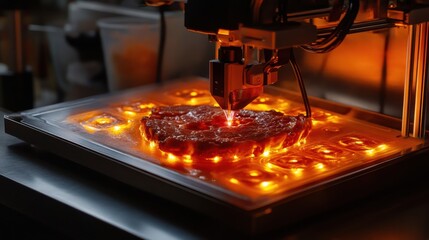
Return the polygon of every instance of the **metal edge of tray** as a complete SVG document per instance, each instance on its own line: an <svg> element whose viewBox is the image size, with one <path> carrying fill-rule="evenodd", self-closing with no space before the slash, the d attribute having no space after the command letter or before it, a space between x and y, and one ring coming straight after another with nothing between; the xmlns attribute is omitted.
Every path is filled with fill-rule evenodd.
<svg viewBox="0 0 429 240"><path fill-rule="evenodd" d="M5 132L37 147L45 151L53 153L61 157L109 177L125 184L179 204L207 215L216 217L222 219L231 220L231 224L237 226L237 229L250 229L252 216L251 212L246 211L227 203L177 183L165 179L137 168L127 165L115 159L75 143L71 142L66 139L47 133L37 128L21 122L21 116L16 114L12 114L4 116L5 126Z"/></svg>
<svg viewBox="0 0 429 240"><path fill-rule="evenodd" d="M411 176L417 177L421 174L419 170L427 168L428 163L423 160L422 154L428 154L428 149L424 148L411 152L406 155L393 158L376 165L352 172L340 178L313 186L273 203L255 210L247 211L177 183L167 180L133 167L127 166L116 160L53 135L47 134L38 129L21 122L19 115L14 114L5 116L5 129L6 133L13 135L44 150L48 151L140 190L148 192L219 220L239 231L248 234L257 234L298 223L310 217L327 212L348 204L357 202L367 196L389 187L400 186L406 184L401 179Z"/></svg>
<svg viewBox="0 0 429 240"><path fill-rule="evenodd" d="M60 137L45 129L41 129L22 120L35 121L29 117L39 113L59 110L97 100L105 98L105 94L97 97L57 104L31 110L21 113L12 114L4 116L5 126L5 132L19 138L40 148L83 166L136 188L153 194L215 218L220 219L224 222L245 233L257 233L295 223L308 217L330 209L335 205L339 206L354 201L362 197L362 192L370 194L384 187L401 183L393 179L386 180L386 173L395 172L395 176L407 175L401 168L412 168L414 160L422 158L412 158L419 154L428 152L426 145L418 146L407 154L397 154L379 164L366 166L348 171L346 175L328 179L315 185L306 187L287 196L269 204L252 208L242 208L219 199L171 180L160 177L150 172L127 165L122 162L102 153L78 144L64 136ZM315 106L326 108L334 112L339 109L342 115L363 116L367 119L379 119L382 123L393 122L390 118L345 106L338 106L334 103L312 99ZM292 95L281 89L272 89L271 91L285 93L289 99ZM350 189L355 189L361 192L350 192ZM41 118L39 124L45 124ZM294 101L300 101L297 96ZM366 179L375 179L370 182ZM406 159L412 159L409 161L402 161Z"/></svg>

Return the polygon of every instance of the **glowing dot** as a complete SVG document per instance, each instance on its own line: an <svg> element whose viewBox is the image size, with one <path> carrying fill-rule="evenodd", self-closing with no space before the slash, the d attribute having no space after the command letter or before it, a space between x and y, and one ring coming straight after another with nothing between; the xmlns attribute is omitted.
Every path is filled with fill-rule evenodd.
<svg viewBox="0 0 429 240"><path fill-rule="evenodd" d="M213 159L214 164L215 163L218 163L221 159L219 156L215 156Z"/></svg>
<svg viewBox="0 0 429 240"><path fill-rule="evenodd" d="M96 119L96 123L99 124L103 125L104 124L108 124L112 123L112 119L104 117Z"/></svg>
<svg viewBox="0 0 429 240"><path fill-rule="evenodd" d="M297 163L299 161L296 159L290 159L289 162L292 163Z"/></svg>
<svg viewBox="0 0 429 240"><path fill-rule="evenodd" d="M315 168L319 170L324 170L325 169L325 165L322 163L318 163L314 165Z"/></svg>
<svg viewBox="0 0 429 240"><path fill-rule="evenodd" d="M272 185L272 182L270 181L264 181L260 183L260 185L262 188L266 188Z"/></svg>
<svg viewBox="0 0 429 240"><path fill-rule="evenodd" d="M261 174L257 171L253 170L249 172L249 175L253 177L256 177L260 175Z"/></svg>
<svg viewBox="0 0 429 240"><path fill-rule="evenodd" d="M172 163L173 163L177 161L177 157L172 154L168 154L167 160Z"/></svg>
<svg viewBox="0 0 429 240"><path fill-rule="evenodd" d="M382 145L377 146L377 150L378 149L381 151L385 150L389 147L385 144L380 144Z"/></svg>
<svg viewBox="0 0 429 240"><path fill-rule="evenodd" d="M113 129L113 131L117 131L116 132L121 130L121 126L114 126Z"/></svg>
<svg viewBox="0 0 429 240"><path fill-rule="evenodd" d="M192 164L193 162L193 161L190 155L184 155L183 158L183 162L187 164Z"/></svg>
<svg viewBox="0 0 429 240"><path fill-rule="evenodd" d="M155 148L156 147L156 143L152 141L149 143L149 147L151 148Z"/></svg>
<svg viewBox="0 0 429 240"><path fill-rule="evenodd" d="M230 178L229 181L234 184L239 184L239 181L238 180L234 178Z"/></svg>
<svg viewBox="0 0 429 240"><path fill-rule="evenodd" d="M274 168L273 167L273 164L269 163L268 162L265 166L270 169Z"/></svg>
<svg viewBox="0 0 429 240"><path fill-rule="evenodd" d="M365 153L370 156L374 155L375 153L375 149L368 149L370 150L366 150Z"/></svg>
<svg viewBox="0 0 429 240"><path fill-rule="evenodd" d="M291 171L295 176L301 176L303 173L303 168L292 168Z"/></svg>
<svg viewBox="0 0 429 240"><path fill-rule="evenodd" d="M194 105L198 103L198 100L194 98L193 98L189 100L189 103L192 105Z"/></svg>
<svg viewBox="0 0 429 240"><path fill-rule="evenodd" d="M268 157L270 154L270 150L265 150L262 155L265 157Z"/></svg>
<svg viewBox="0 0 429 240"><path fill-rule="evenodd" d="M327 154L331 153L332 151L328 149L321 149L321 152Z"/></svg>
<svg viewBox="0 0 429 240"><path fill-rule="evenodd" d="M124 111L124 115L125 114L132 117L136 115L136 113L131 111Z"/></svg>
<svg viewBox="0 0 429 240"><path fill-rule="evenodd" d="M234 155L233 158L234 160L238 160L240 158L236 155Z"/></svg>
<svg viewBox="0 0 429 240"><path fill-rule="evenodd" d="M194 97L198 95L198 93L194 91L192 91L191 93L190 91L190 96Z"/></svg>

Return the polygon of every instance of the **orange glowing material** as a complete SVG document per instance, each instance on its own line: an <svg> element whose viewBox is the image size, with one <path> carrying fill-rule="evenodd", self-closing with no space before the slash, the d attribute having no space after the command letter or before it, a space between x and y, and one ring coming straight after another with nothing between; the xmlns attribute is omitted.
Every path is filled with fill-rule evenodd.
<svg viewBox="0 0 429 240"><path fill-rule="evenodd" d="M309 148L308 150L316 156L323 159L334 160L340 160L344 157L341 156L347 156L348 152L346 150L342 150L341 148L331 145L318 144Z"/></svg>
<svg viewBox="0 0 429 240"><path fill-rule="evenodd" d="M270 181L264 181L259 184L259 188L264 191L269 191L276 187L274 182Z"/></svg>
<svg viewBox="0 0 429 240"><path fill-rule="evenodd" d="M226 117L235 117L230 127L225 122L225 115L220 109L207 106L166 106L153 109L151 116L143 117L140 129L144 141L157 143L159 150L178 156L180 162L184 162L182 155L191 155L194 168L207 168L222 167L251 157L255 158L259 156L269 157L272 152L277 152L285 147L295 144L298 140L307 137L311 124L304 116L292 117L276 112L241 111L236 113L227 114ZM263 130L262 127L272 126L273 129Z"/></svg>
<svg viewBox="0 0 429 240"><path fill-rule="evenodd" d="M144 140L145 136L140 135L139 127L141 127L140 120L151 113L154 108L176 104L181 105L214 105L213 101L209 91L192 87L184 89L176 89L159 93L160 98L153 101L136 100L115 105L103 112L80 113L77 117L72 117L70 122L77 125L87 133L107 136L106 139L117 139L122 137L123 141L132 140L129 148L133 150L135 155L142 153L142 159L148 159L153 162L188 175L192 177L196 176L200 179L227 189L247 197L256 198L282 191L286 191L292 187L299 186L300 181L307 183L320 176L327 176L331 173L337 173L338 169L345 169L349 166L353 166L370 161L375 161L382 156L402 147L396 144L397 138L393 133L390 139L384 136L385 132L379 131L375 128L366 129L366 125L350 121L348 117L314 108L312 117L313 129L307 138L303 138L295 144L284 148L277 140L270 140L268 145L258 148L258 144L248 143L257 151L243 155L239 148L225 154L219 153L218 149L202 161L198 159L198 155L191 155L195 150L192 146L186 145L188 152L175 154L161 150L156 140ZM275 96L265 94L248 105L248 109L265 111L274 109L295 116L299 113L303 113L303 107ZM239 121L233 112L225 112L226 122L222 123L228 125L230 130L245 123ZM106 145L116 147L118 141L107 141ZM162 102L164 97L170 97L170 102ZM198 173L197 176L190 173Z"/></svg>
<svg viewBox="0 0 429 240"><path fill-rule="evenodd" d="M192 158L190 158L192 157L188 155L184 155L183 158L183 162L186 164L192 164L193 162Z"/></svg>
<svg viewBox="0 0 429 240"><path fill-rule="evenodd" d="M176 163L174 162L178 161L178 159L175 155L171 154L167 154L168 157L167 158L168 162L172 163Z"/></svg>
<svg viewBox="0 0 429 240"><path fill-rule="evenodd" d="M212 96L211 96L210 92L206 90L196 89L184 89L182 90L169 92L167 94L174 97L178 102L178 103L186 105L193 105L208 104L212 102L213 102Z"/></svg>
<svg viewBox="0 0 429 240"><path fill-rule="evenodd" d="M271 172L266 171L256 165L250 164L249 165L245 164L238 167L234 168L227 172L221 174L226 175L221 179L225 179L227 184L232 184L232 186L240 187L240 189L245 189L249 188L255 190L264 192L268 192L276 189L280 182L287 181L287 177L283 175Z"/></svg>
<svg viewBox="0 0 429 240"><path fill-rule="evenodd" d="M348 149L360 151L363 150L371 150L377 147L381 144L381 142L374 139L358 135L348 135L343 137L339 139L339 144L348 148Z"/></svg>
<svg viewBox="0 0 429 240"><path fill-rule="evenodd" d="M302 176L303 174L303 170L305 169L301 168L292 168L291 170L292 174L298 177Z"/></svg>
<svg viewBox="0 0 429 240"><path fill-rule="evenodd" d="M223 110L224 113L227 121L227 124L230 128L233 125L238 125L240 124L239 121L234 121L234 119L235 111L229 110Z"/></svg>
<svg viewBox="0 0 429 240"><path fill-rule="evenodd" d="M234 178L230 178L229 181L234 184L239 184L239 181L238 180Z"/></svg>
<svg viewBox="0 0 429 240"><path fill-rule="evenodd" d="M326 168L324 164L322 163L316 163L314 166L315 169L320 170L325 170Z"/></svg>
<svg viewBox="0 0 429 240"><path fill-rule="evenodd" d="M103 113L103 114L91 117L90 118L86 120L81 122L81 126L83 126L86 131L90 133L94 133L98 131L106 131L110 133L111 134L117 134L121 133L124 129L126 129L130 127L131 121L117 117L108 113Z"/></svg>
<svg viewBox="0 0 429 240"><path fill-rule="evenodd" d="M213 159L214 164L215 163L218 163L221 159L221 157L217 156L216 155Z"/></svg>
<svg viewBox="0 0 429 240"><path fill-rule="evenodd" d="M385 144L381 144L376 147L372 149L365 150L365 152L368 156L372 156L377 153L380 152L386 151L388 148L389 147Z"/></svg>
<svg viewBox="0 0 429 240"><path fill-rule="evenodd" d="M138 101L123 105L119 107L118 108L119 111L123 113L123 114L133 118L134 117L141 117L143 113L143 115L149 114L152 108L153 108L156 106L155 104L150 102L146 103Z"/></svg>
<svg viewBox="0 0 429 240"><path fill-rule="evenodd" d="M250 172L249 170L249 175L253 177L256 177L260 175L260 173L259 172L255 170L251 170Z"/></svg>
<svg viewBox="0 0 429 240"><path fill-rule="evenodd" d="M286 112L289 108L290 104L283 99L276 98L264 96L260 96L251 103L249 104L247 108L254 110L265 111L274 110L282 112Z"/></svg>
<svg viewBox="0 0 429 240"><path fill-rule="evenodd" d="M306 168L312 164L314 160L312 158L303 156L301 155L289 154L287 155L281 155L273 157L264 161L263 162L265 166L266 167L270 169L279 170L288 172L290 171L294 171L297 169L302 169L302 170Z"/></svg>
<svg viewBox="0 0 429 240"><path fill-rule="evenodd" d="M262 155L264 157L269 157L270 153L270 150L265 150Z"/></svg>
<svg viewBox="0 0 429 240"><path fill-rule="evenodd" d="M149 142L149 147L152 149L156 147L156 143L152 141Z"/></svg>

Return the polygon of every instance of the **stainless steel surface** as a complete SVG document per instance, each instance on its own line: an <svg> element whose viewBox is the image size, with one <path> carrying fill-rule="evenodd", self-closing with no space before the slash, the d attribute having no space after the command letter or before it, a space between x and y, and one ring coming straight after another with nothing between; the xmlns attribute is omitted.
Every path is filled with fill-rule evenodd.
<svg viewBox="0 0 429 240"><path fill-rule="evenodd" d="M0 204L16 210L74 239L96 238L102 236L106 239L178 239L200 239L203 232L187 224L187 220L184 210L168 203L151 195L138 193L109 179L70 163L59 157L42 151L11 136L4 133L4 125L2 120L0 126ZM9 239L2 230L0 235L1 239ZM1 120L5 112L0 112Z"/></svg>
<svg viewBox="0 0 429 240"><path fill-rule="evenodd" d="M0 204L17 211L46 226L45 231L51 229L64 235L64 238L79 239L219 239L227 238L250 239L248 235L241 235L237 232L228 228L220 220L216 221L157 198L145 193L137 192L123 185L73 164L59 157L40 150L4 133L3 120L0 124ZM361 201L346 206L338 210L305 221L296 226L252 237L254 239L373 239L387 239L391 238L408 239L427 239L429 235L429 192L425 181L427 174L422 174L407 179L392 190L386 189ZM27 228L19 224L4 230L5 225L0 226L2 239L17 239L6 234L10 233L25 232ZM427 161L423 157L420 162L425 164L415 167L420 170L427 169ZM2 215L1 220L11 222ZM45 240L49 232L44 232ZM30 235L32 239L38 235ZM0 111L0 118L4 113Z"/></svg>
<svg viewBox="0 0 429 240"><path fill-rule="evenodd" d="M383 126L398 121L378 115L312 99L314 105L313 128L305 143L296 145L287 149L274 145L256 155L218 156L203 160L211 167L200 168L201 161L192 157L169 154L157 148L157 144L146 141L139 134L140 120L153 106L179 104L214 104L208 91L206 80L189 79L175 84L148 87L71 102L30 110L17 115L6 116L7 132L37 146L131 186L178 203L212 217L221 219L232 226L249 233L262 232L302 219L326 208L324 201L310 202L320 197L320 186L330 193L330 201L348 201L363 197L359 188L364 188L366 193L373 191L387 182L378 180L370 186L355 185L360 177L377 178L375 169L384 169L396 162L407 164L413 163L412 154L419 154L428 148L422 140L411 138L398 138L399 130ZM300 96L280 89L270 88L270 93L265 94L262 99L251 104L248 108L257 110L276 109L281 112L297 114L306 110L297 101L301 101ZM341 194L344 189L338 189L348 184L357 191L344 199L331 196ZM303 159L296 167L281 164L290 156ZM298 212L289 211L305 204L305 210ZM375 117L380 126L367 122ZM297 203L291 199L301 199ZM404 175L411 174L405 171Z"/></svg>
<svg viewBox="0 0 429 240"><path fill-rule="evenodd" d="M413 133L413 137L425 139L426 126L427 106L427 84L429 75L428 74L428 62L429 40L429 27L428 23L421 23L416 25L417 37L416 41L417 50L416 63L417 65L415 79L416 77L415 92L415 107L414 112Z"/></svg>
<svg viewBox="0 0 429 240"><path fill-rule="evenodd" d="M414 80L414 76L415 68L414 66L415 48L416 31L414 26L409 26L407 43L406 60L405 66L404 87L403 103L402 118L402 126L401 135L405 137L410 135L410 127L411 108L412 92L412 88Z"/></svg>

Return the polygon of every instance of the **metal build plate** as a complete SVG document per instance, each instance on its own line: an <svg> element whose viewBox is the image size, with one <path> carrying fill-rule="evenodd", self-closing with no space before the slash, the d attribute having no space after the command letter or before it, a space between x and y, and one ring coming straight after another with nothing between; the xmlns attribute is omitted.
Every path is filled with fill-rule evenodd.
<svg viewBox="0 0 429 240"><path fill-rule="evenodd" d="M237 157L233 167L226 169L198 169L193 167L192 160L160 151L153 143L143 141L139 130L141 118L150 114L152 107L164 105L216 105L208 90L208 80L192 80L158 86L147 86L131 90L48 106L10 115L5 117L6 132L34 145L137 188L154 194L220 219L245 232L259 232L297 221L326 208L327 201L337 202L352 198L353 194L345 196L341 189L346 188L340 183L356 181L357 177L425 149L424 141L412 138L401 138L398 130L354 119L347 115L356 115L348 108L341 108L341 114L318 107L313 107L313 129L304 142L285 149L267 149L259 156ZM305 111L300 103L289 100L296 98L282 90L273 88L246 107L253 110L274 110L293 115ZM364 184L354 188L368 190L368 186ZM329 196L326 191L332 187L333 191ZM379 182L371 183L371 187L375 187ZM287 99L279 96L292 96Z"/></svg>

